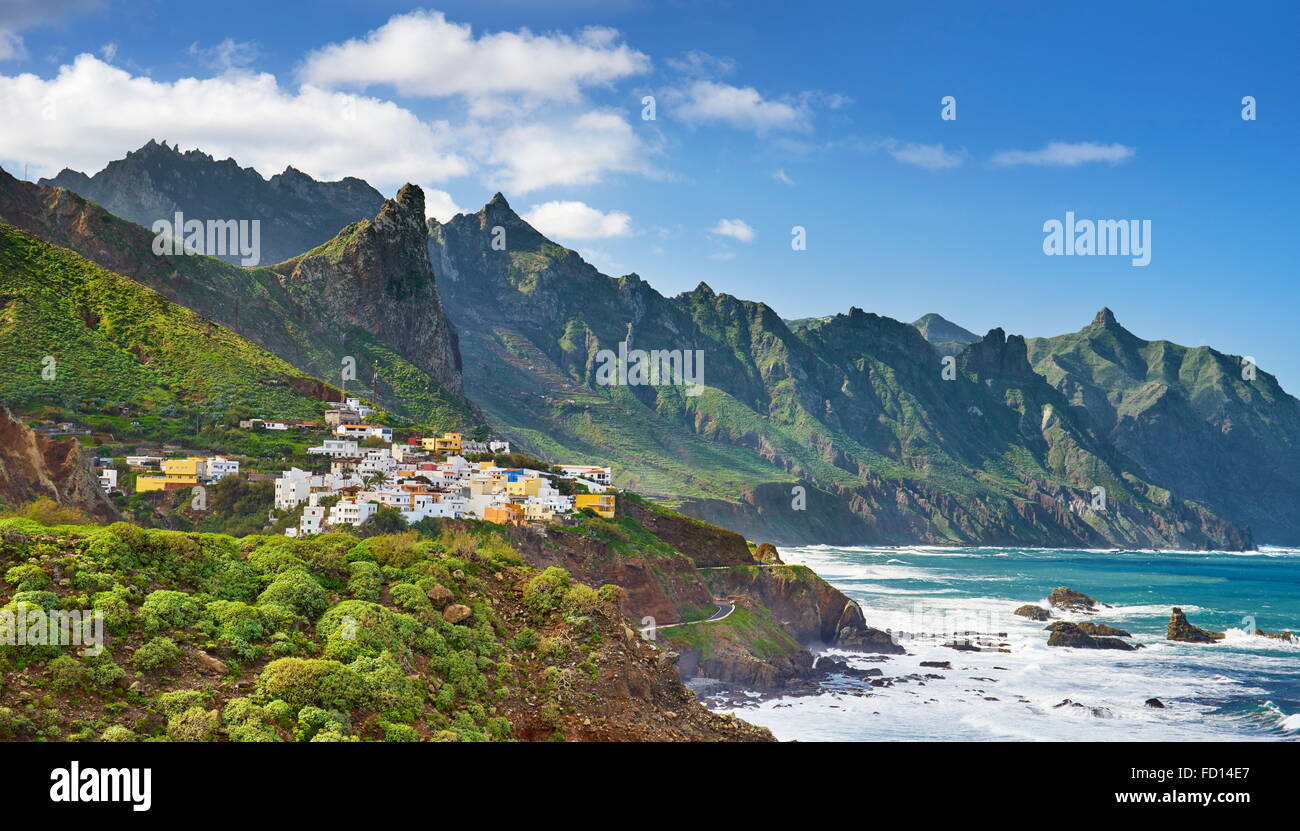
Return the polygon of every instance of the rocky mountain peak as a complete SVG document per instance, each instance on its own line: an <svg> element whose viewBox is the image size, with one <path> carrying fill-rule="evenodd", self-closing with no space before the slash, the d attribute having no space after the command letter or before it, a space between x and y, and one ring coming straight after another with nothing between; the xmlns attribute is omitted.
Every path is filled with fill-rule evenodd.
<svg viewBox="0 0 1300 831"><path fill-rule="evenodd" d="M989 331L979 342L968 345L958 356L959 365L965 370L984 377L995 376L1008 380L1026 378L1035 374L1028 360L1027 344L1022 335L1006 335L1002 328L998 327Z"/></svg>

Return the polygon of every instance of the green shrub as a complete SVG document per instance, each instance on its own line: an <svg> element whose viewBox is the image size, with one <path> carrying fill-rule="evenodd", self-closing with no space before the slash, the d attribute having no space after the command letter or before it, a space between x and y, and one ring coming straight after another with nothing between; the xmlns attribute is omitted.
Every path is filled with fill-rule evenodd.
<svg viewBox="0 0 1300 831"><path fill-rule="evenodd" d="M83 682L89 687L99 689L107 688L115 683L125 675L125 670L103 654L97 658L87 659L84 663L84 669Z"/></svg>
<svg viewBox="0 0 1300 831"><path fill-rule="evenodd" d="M222 721L225 726L225 731L229 739L234 742L276 742L281 741L280 735L273 725L269 722L273 720L267 708L258 705L248 698L235 698L228 702L222 712Z"/></svg>
<svg viewBox="0 0 1300 831"><path fill-rule="evenodd" d="M167 726L167 738L172 741L181 742L203 742L212 741L215 737L219 721L217 710L206 711L200 707L193 707L168 719Z"/></svg>
<svg viewBox="0 0 1300 831"><path fill-rule="evenodd" d="M322 616L317 628L317 637L324 642L323 657L349 662L359 657L376 656L385 650L401 655L418 639L423 627L414 619L376 604L358 600L347 600L339 603Z"/></svg>
<svg viewBox="0 0 1300 831"><path fill-rule="evenodd" d="M351 574L347 584L348 593L355 599L369 601L377 601L381 595L382 583L379 566L373 562L365 561L356 561L349 564Z"/></svg>
<svg viewBox="0 0 1300 831"><path fill-rule="evenodd" d="M207 613L215 623L218 643L228 648L242 660L252 660L258 657L260 649L253 644L266 634L262 616L257 609L242 602L220 600L209 604L206 608Z"/></svg>
<svg viewBox="0 0 1300 831"><path fill-rule="evenodd" d="M327 710L317 707L309 706L301 709L297 715L297 719L294 729L294 742L301 742L312 741L319 732L324 731L332 732L340 736L345 736L350 728L350 720L345 713L335 710Z"/></svg>
<svg viewBox="0 0 1300 831"><path fill-rule="evenodd" d="M414 613L427 613L432 612L433 606L425 590L412 583L398 583L390 587L389 592L393 604L407 611Z"/></svg>
<svg viewBox="0 0 1300 831"><path fill-rule="evenodd" d="M378 562L383 565L401 569L408 568L417 561L426 557L429 550L427 544L421 541L419 534L413 531L374 537L366 541L366 546Z"/></svg>
<svg viewBox="0 0 1300 831"><path fill-rule="evenodd" d="M130 660L132 665L141 670L148 671L160 669L174 665L181 657L182 651L172 639L165 637L157 637L137 648Z"/></svg>
<svg viewBox="0 0 1300 831"><path fill-rule="evenodd" d="M132 622L133 616L128 601L130 594L130 589L123 585L116 585L106 591L98 592L92 596L92 608L102 610L106 628L116 631L122 629Z"/></svg>
<svg viewBox="0 0 1300 831"><path fill-rule="evenodd" d="M115 724L105 728L101 735L100 740L104 742L135 742L139 740L137 735L125 726Z"/></svg>
<svg viewBox="0 0 1300 831"><path fill-rule="evenodd" d="M180 629L192 626L200 619L203 608L197 599L183 592L167 590L158 590L149 594L145 599L140 611L141 619L145 628L150 631L157 631L165 629Z"/></svg>
<svg viewBox="0 0 1300 831"><path fill-rule="evenodd" d="M16 609L21 604L38 607L47 611L57 609L59 602L58 596L52 592L46 591L21 591L14 594L11 603L6 606Z"/></svg>
<svg viewBox="0 0 1300 831"><path fill-rule="evenodd" d="M318 659L282 658L271 662L263 670L258 680L258 693L264 697L281 699L293 707L316 706L328 709L350 710L365 700L367 693L365 682L357 672L338 661Z"/></svg>
<svg viewBox="0 0 1300 831"><path fill-rule="evenodd" d="M314 620L329 607L329 595L309 572L302 568L281 572L257 599L259 605L266 603L276 603L287 607L309 619Z"/></svg>
<svg viewBox="0 0 1300 831"><path fill-rule="evenodd" d="M49 575L38 565L33 562L11 567L4 575L5 582L14 587L16 591L36 591L44 589L49 585L50 581Z"/></svg>
<svg viewBox="0 0 1300 831"><path fill-rule="evenodd" d="M362 679L366 689L368 701L387 719L394 721L410 722L419 716L425 700L424 687L422 682L408 677L389 652L385 652L376 657L359 658L350 665Z"/></svg>
<svg viewBox="0 0 1300 831"><path fill-rule="evenodd" d="M532 578L525 585L522 598L524 606L538 618L544 618L558 608L571 583L570 575L564 570L553 566L547 568L543 573Z"/></svg>
<svg viewBox="0 0 1300 831"><path fill-rule="evenodd" d="M169 717L177 715L191 709L202 709L211 703L212 695L208 690L177 690L177 691L161 693L153 702L152 708L163 715Z"/></svg>
<svg viewBox="0 0 1300 831"><path fill-rule="evenodd" d="M52 687L57 690L67 690L81 685L84 677L84 670L80 661L74 657L67 655L61 655L48 662L47 669Z"/></svg>
<svg viewBox="0 0 1300 831"><path fill-rule="evenodd" d="M565 615L584 615L593 613L600 608L602 602L596 590L584 584L577 583L571 586L566 592L561 603L561 608Z"/></svg>
<svg viewBox="0 0 1300 831"><path fill-rule="evenodd" d="M408 725L384 721L380 725L384 732L384 742L419 742L421 738L417 730Z"/></svg>
<svg viewBox="0 0 1300 831"><path fill-rule="evenodd" d="M515 635L511 642L515 649L521 651L530 651L537 647L539 641L539 637L536 631L529 627L524 627Z"/></svg>

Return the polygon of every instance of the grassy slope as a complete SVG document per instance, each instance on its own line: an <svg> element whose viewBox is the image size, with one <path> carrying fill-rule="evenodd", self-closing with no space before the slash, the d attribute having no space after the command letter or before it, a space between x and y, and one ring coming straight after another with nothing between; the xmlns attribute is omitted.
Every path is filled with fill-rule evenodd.
<svg viewBox="0 0 1300 831"><path fill-rule="evenodd" d="M21 409L50 401L78 403L96 400L134 406L149 411L169 407L182 409L215 400L283 417L300 418L319 416L325 405L299 395L282 381L308 377L282 360L130 280L105 270L67 250L30 237L5 224L0 226L0 359L11 370L0 375L0 400ZM53 380L42 378L42 360L47 355L55 359Z"/></svg>

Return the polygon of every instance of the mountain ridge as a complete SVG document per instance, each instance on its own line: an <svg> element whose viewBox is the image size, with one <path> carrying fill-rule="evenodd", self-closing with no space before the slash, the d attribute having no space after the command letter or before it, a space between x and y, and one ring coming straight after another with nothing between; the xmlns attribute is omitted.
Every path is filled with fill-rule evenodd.
<svg viewBox="0 0 1300 831"><path fill-rule="evenodd" d="M1058 366L1069 358L1046 339L1027 339L995 329L982 339L933 313L910 325L851 307L848 313L786 322L765 304L716 293L703 281L693 290L666 298L636 274L606 277L573 251L536 232L499 192L477 212L423 222L432 277L460 346L465 387L496 430L545 460L610 463L620 484L652 495L686 513L738 530L753 538L787 542L1245 548L1255 545L1250 529L1236 522L1232 503L1219 499L1217 514L1199 490L1185 496L1176 465L1156 465L1091 414L1080 396L1106 401L1108 377L1083 385ZM699 350L706 356L705 383L696 396L677 386L609 386L597 381L598 358L622 344L631 349ZM1110 310L1102 310L1091 328L1130 367L1137 366ZM1258 406L1287 409L1296 402L1278 388L1252 398ZM1269 530L1286 538L1300 537L1300 520L1285 517ZM305 260L298 256L272 270L281 281ZM1280 417L1269 412L1249 424L1263 430ZM1093 509L1098 487L1105 488L1109 509ZM957 359L952 376L945 375L945 356Z"/></svg>

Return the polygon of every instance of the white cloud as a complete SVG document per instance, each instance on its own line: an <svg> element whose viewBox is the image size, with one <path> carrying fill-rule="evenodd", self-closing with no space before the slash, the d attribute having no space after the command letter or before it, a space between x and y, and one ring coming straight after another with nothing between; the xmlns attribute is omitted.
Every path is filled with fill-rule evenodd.
<svg viewBox="0 0 1300 831"><path fill-rule="evenodd" d="M0 60L14 60L26 57L27 53L22 38L15 31L0 28Z"/></svg>
<svg viewBox="0 0 1300 831"><path fill-rule="evenodd" d="M239 42L227 37L215 46L201 49L196 42L190 45L188 53L199 58L206 67L220 73L247 68L256 60L259 52L257 44L251 41Z"/></svg>
<svg viewBox="0 0 1300 831"><path fill-rule="evenodd" d="M508 127L493 139L488 161L497 167L489 178L503 189L511 192L522 193L553 185L586 185L601 181L607 173L639 173L645 175L657 175L649 159L658 150L646 144L621 115L602 111L591 111L571 119L539 123L527 123Z"/></svg>
<svg viewBox="0 0 1300 831"><path fill-rule="evenodd" d="M440 222L447 222L456 215L465 211L458 205L450 194L443 190L428 187L424 187L426 217L434 219Z"/></svg>
<svg viewBox="0 0 1300 831"><path fill-rule="evenodd" d="M666 60L666 64L675 71L684 75L697 78L701 77L727 75L733 72L736 67L734 60L725 57L715 56L699 50L693 50L686 53L681 58L670 58Z"/></svg>
<svg viewBox="0 0 1300 831"><path fill-rule="evenodd" d="M102 45L99 51L100 56L107 62L111 62L115 59L118 49L117 43L109 42Z"/></svg>
<svg viewBox="0 0 1300 831"><path fill-rule="evenodd" d="M407 181L436 182L468 172L468 162L451 150L450 128L443 122L426 123L392 102L305 86L295 93L281 88L272 74L239 74L207 79L187 78L168 83L135 76L84 53L48 80L29 74L0 78L0 146L8 159L31 164L33 175L51 176L64 166L91 172L154 137L181 144L183 149L197 147L219 158L230 156L268 175L292 165L318 178L362 177L381 188L391 188Z"/></svg>
<svg viewBox="0 0 1300 831"><path fill-rule="evenodd" d="M772 173L772 178L785 184L794 185L795 183L786 173L783 169L778 169Z"/></svg>
<svg viewBox="0 0 1300 831"><path fill-rule="evenodd" d="M627 236L631 230L631 217L622 211L602 212L580 201L552 201L531 207L522 217L542 233L550 237L565 239L597 239Z"/></svg>
<svg viewBox="0 0 1300 831"><path fill-rule="evenodd" d="M746 243L753 241L756 235L754 229L741 219L723 219L719 221L710 232L715 235L730 237Z"/></svg>
<svg viewBox="0 0 1300 831"><path fill-rule="evenodd" d="M1118 143L1106 145L1096 142L1085 142L1071 143L1054 141L1048 143L1045 147L1035 151L1011 150L998 153L992 157L993 164L1000 166L1033 165L1038 166L1058 166L1071 167L1092 162L1105 162L1114 165L1127 160L1135 154L1135 149Z"/></svg>
<svg viewBox="0 0 1300 831"><path fill-rule="evenodd" d="M418 11L395 16L363 38L329 45L310 53L300 69L301 80L319 86L389 84L401 94L432 97L462 96L525 95L548 100L578 100L584 86L603 85L650 70L649 57L619 42L616 30L592 26L573 36L562 34L535 34L526 29L474 36L470 25L449 22L441 11Z"/></svg>
<svg viewBox="0 0 1300 831"><path fill-rule="evenodd" d="M671 111L675 117L691 123L722 123L736 128L752 130L760 134L775 130L806 132L811 128L809 110L805 101L791 102L766 99L752 87L739 87L706 80L692 82L684 91L674 95L681 100Z"/></svg>
<svg viewBox="0 0 1300 831"><path fill-rule="evenodd" d="M965 158L963 153L945 151L943 144L927 145L913 142L897 143L892 141L887 144L888 153L896 160L931 170L944 169L960 166Z"/></svg>

